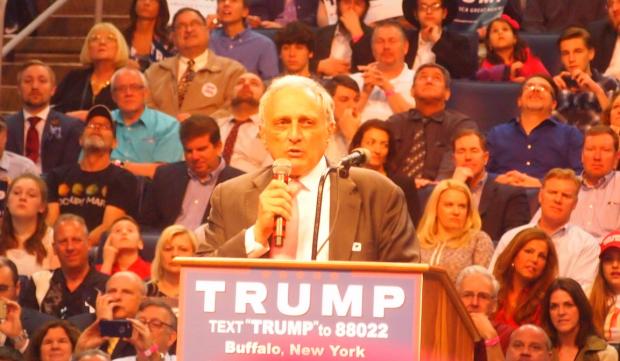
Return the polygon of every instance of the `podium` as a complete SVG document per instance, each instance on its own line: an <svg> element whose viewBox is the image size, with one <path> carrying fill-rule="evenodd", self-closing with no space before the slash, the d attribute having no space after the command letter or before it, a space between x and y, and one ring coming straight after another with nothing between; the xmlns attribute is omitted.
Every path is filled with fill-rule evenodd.
<svg viewBox="0 0 620 361"><path fill-rule="evenodd" d="M424 264L365 262L306 262L254 259L177 257L174 261L181 265L180 313L178 331L177 358L182 361L275 360L338 360L355 359L399 361L410 360L454 361L473 360L474 345L480 338L452 283L444 271Z"/></svg>

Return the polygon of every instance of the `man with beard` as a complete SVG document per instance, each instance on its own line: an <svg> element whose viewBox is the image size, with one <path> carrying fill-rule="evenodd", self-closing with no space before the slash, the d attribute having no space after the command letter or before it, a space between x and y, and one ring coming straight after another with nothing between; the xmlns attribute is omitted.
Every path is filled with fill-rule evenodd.
<svg viewBox="0 0 620 361"><path fill-rule="evenodd" d="M146 99L148 95L148 88L146 78L139 70L131 68L121 68L115 72L111 79L112 96L119 109L113 111L112 116L115 123L114 127L117 134L117 144L110 155L117 165L128 170L138 176L144 176L152 178L157 167L165 163L180 161L182 157L182 149L178 136L179 122L174 118L164 113L146 106Z"/></svg>
<svg viewBox="0 0 620 361"><path fill-rule="evenodd" d="M89 230L89 244L94 245L98 244L102 233L106 231L116 219L126 214L133 214L137 204L137 180L130 172L115 165L111 162L110 154L116 145L116 137L115 124L108 108L102 105L97 105L90 109L87 116L85 129L80 139L83 155L79 162L54 169L46 178L49 191L48 218L48 224L54 224L59 214L70 213L80 215L85 219Z"/></svg>
<svg viewBox="0 0 620 361"><path fill-rule="evenodd" d="M67 116L50 108L50 100L56 89L55 75L52 69L46 64L37 60L27 62L17 76L18 92L23 105L22 110L6 118L8 129L8 134L6 150L28 157L35 163L40 171L46 173L59 166L76 163L80 151L79 138L84 126L79 120Z"/></svg>
<svg viewBox="0 0 620 361"><path fill-rule="evenodd" d="M237 79L234 87L231 105L231 117L222 118L218 120L223 143L222 156L227 165L241 170L247 173L255 171L273 163L264 145L258 137L260 121L258 114L258 107L259 101L265 90L264 84L256 74L246 72Z"/></svg>
<svg viewBox="0 0 620 361"><path fill-rule="evenodd" d="M180 139L184 149L185 157L184 161L163 165L156 170L154 179L149 189L143 211L142 222L161 229L173 224L180 224L192 230L205 222L209 211L209 202L211 194L215 186L224 181L242 174L240 170L227 166L225 161L221 158L222 146L220 139L220 133L217 123L210 117L202 115L194 115L182 122L180 130Z"/></svg>

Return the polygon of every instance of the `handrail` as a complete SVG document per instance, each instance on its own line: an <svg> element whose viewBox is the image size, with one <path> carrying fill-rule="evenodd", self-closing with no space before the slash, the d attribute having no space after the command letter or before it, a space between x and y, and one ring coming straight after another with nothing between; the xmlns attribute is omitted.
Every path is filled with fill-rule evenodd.
<svg viewBox="0 0 620 361"><path fill-rule="evenodd" d="M16 35L4 46L4 20L6 7L8 0L0 0L0 47L1 51L0 58L0 87L2 84L2 72L3 58L15 48L27 37L44 22L69 1L70 0L57 0L53 3L33 20L30 24L23 29ZM102 21L103 13L103 0L96 0L95 4L94 15L95 23L98 23Z"/></svg>
<svg viewBox="0 0 620 361"><path fill-rule="evenodd" d="M38 16L29 24L7 43L5 47L2 48L2 57L6 56L10 52L20 43L45 21L66 3L69 1L67 0L58 0L53 3Z"/></svg>
<svg viewBox="0 0 620 361"><path fill-rule="evenodd" d="M8 0L0 0L0 49L3 49L4 37L4 27L5 11ZM2 56L0 56L0 87L2 83Z"/></svg>

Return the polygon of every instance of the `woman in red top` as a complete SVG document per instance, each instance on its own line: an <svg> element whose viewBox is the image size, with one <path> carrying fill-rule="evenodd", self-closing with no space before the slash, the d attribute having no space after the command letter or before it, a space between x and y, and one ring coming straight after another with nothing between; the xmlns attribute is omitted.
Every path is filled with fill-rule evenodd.
<svg viewBox="0 0 620 361"><path fill-rule="evenodd" d="M505 14L501 17L496 19L489 23L485 37L485 46L487 50L487 55L476 74L476 79L490 81L504 81L523 82L527 78L533 75L542 74L549 75L549 73L539 58L532 54L531 50L523 40L519 38L518 33L519 27L518 23Z"/></svg>
<svg viewBox="0 0 620 361"><path fill-rule="evenodd" d="M498 309L495 315L495 323L503 324L516 328L525 323L532 323L541 326L541 304L545 291L557 276L558 272L558 260L555 248L551 240L544 231L537 228L527 228L518 233L498 258L493 273L500 284L500 289L498 293Z"/></svg>

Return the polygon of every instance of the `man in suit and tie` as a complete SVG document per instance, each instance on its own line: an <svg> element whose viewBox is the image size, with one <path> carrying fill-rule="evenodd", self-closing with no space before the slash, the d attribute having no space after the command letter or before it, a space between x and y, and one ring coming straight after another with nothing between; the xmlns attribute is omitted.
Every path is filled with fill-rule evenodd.
<svg viewBox="0 0 620 361"><path fill-rule="evenodd" d="M229 167L221 157L222 147L219 128L216 122L210 117L202 115L193 115L182 123L180 127L180 138L184 149L185 157L184 161L163 165L156 169L153 182L148 192L143 215L143 222L161 229L173 224L181 224L192 230L206 221L209 209L209 199L214 187L224 181L244 173L236 168Z"/></svg>
<svg viewBox="0 0 620 361"><path fill-rule="evenodd" d="M530 211L526 194L523 188L502 184L495 181L495 175L487 173L485 168L489 158L485 137L475 129L463 129L456 134L453 140L453 157L456 168L452 177L468 184L472 193L473 200L477 205L482 221L482 230L489 234L495 242L509 229L528 223L530 219Z"/></svg>
<svg viewBox="0 0 620 361"><path fill-rule="evenodd" d="M46 173L56 167L77 162L80 151L79 139L83 129L83 125L79 120L67 116L50 108L50 100L55 90L55 75L52 69L46 64L36 59L27 63L17 75L18 93L23 104L22 110L6 118L8 129L7 150L30 158L42 172Z"/></svg>
<svg viewBox="0 0 620 361"><path fill-rule="evenodd" d="M298 76L285 76L274 81L260 101L259 114L263 120L260 135L273 159L288 159L291 164L290 181L288 185L282 180L274 179L272 167L265 168L255 173L241 176L217 186L211 198L211 210L205 229L205 241L199 244L198 253L203 255L227 257L266 257L305 260L311 260L314 217L319 179L329 166L324 154L335 125L332 99L322 86L310 79ZM386 261L415 262L419 260L419 246L402 191L386 178L375 172L353 167L348 178L337 179L335 174L328 178L320 212L321 221L318 229L317 260ZM282 248L270 243L274 230L274 217L286 218L286 234Z"/></svg>

